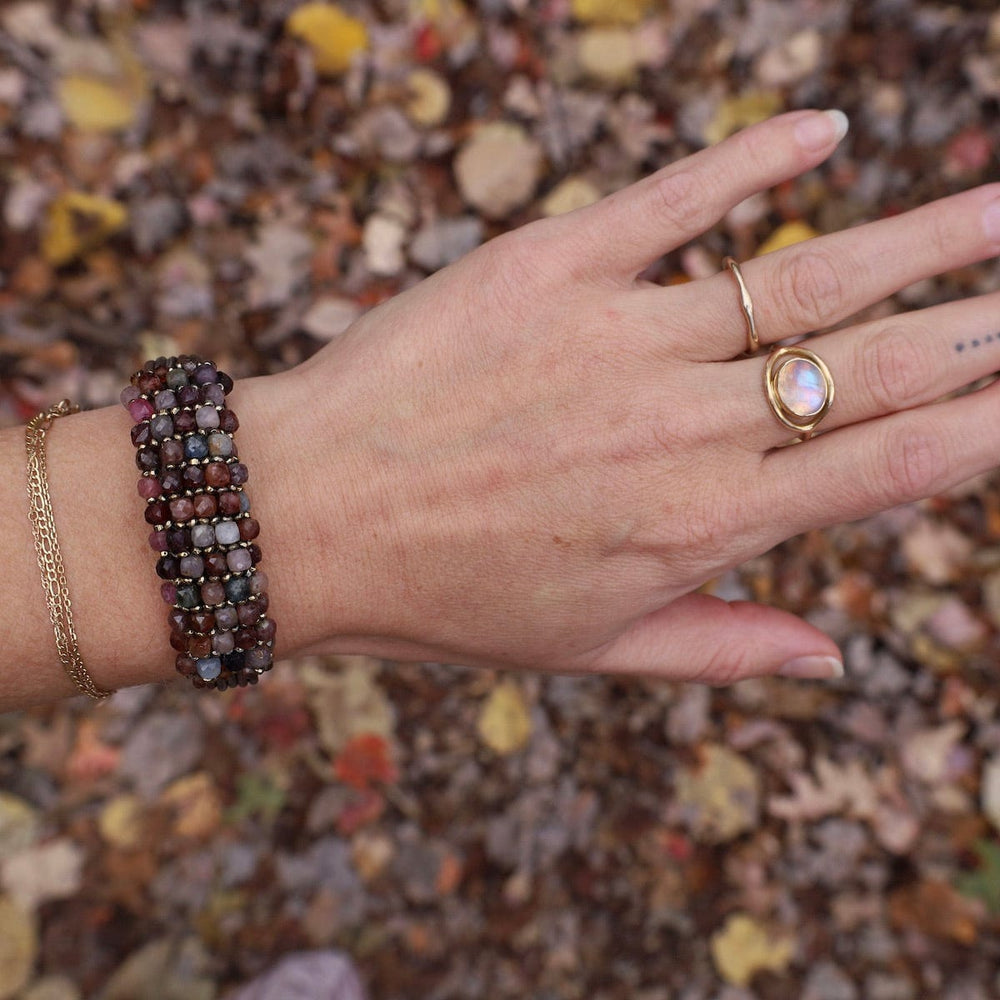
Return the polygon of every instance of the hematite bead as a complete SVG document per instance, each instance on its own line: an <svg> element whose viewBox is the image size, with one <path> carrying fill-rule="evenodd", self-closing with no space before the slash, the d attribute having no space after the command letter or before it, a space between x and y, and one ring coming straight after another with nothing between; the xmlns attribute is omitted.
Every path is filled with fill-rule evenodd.
<svg viewBox="0 0 1000 1000"><path fill-rule="evenodd" d="M157 561L155 569L158 576L164 579L175 579L178 575L178 560L176 556L171 555L163 556Z"/></svg>
<svg viewBox="0 0 1000 1000"><path fill-rule="evenodd" d="M202 633L210 632L212 628L216 626L217 616L212 612L207 610L191 611L188 615L190 626L194 631Z"/></svg>
<svg viewBox="0 0 1000 1000"><path fill-rule="evenodd" d="M207 575L215 577L223 576L229 571L229 567L226 553L218 551L211 551L205 554L204 559L205 571Z"/></svg>
<svg viewBox="0 0 1000 1000"><path fill-rule="evenodd" d="M240 493L232 490L227 490L218 494L218 500L219 512L224 515L234 515L240 511Z"/></svg>
<svg viewBox="0 0 1000 1000"><path fill-rule="evenodd" d="M192 546L192 542L191 529L174 527L166 530L166 536L167 548L170 552L177 553L188 551Z"/></svg>
<svg viewBox="0 0 1000 1000"><path fill-rule="evenodd" d="M176 586L176 602L180 607L189 609L196 607L199 603L199 591L197 586L193 584L181 584Z"/></svg>
<svg viewBox="0 0 1000 1000"><path fill-rule="evenodd" d="M239 422L235 413L231 410L227 409L223 409L220 413L220 422L219 424L220 430L230 433L235 432L239 426Z"/></svg>
<svg viewBox="0 0 1000 1000"><path fill-rule="evenodd" d="M140 471L147 472L156 472L160 462L158 450L153 446L140 448L136 454L136 464Z"/></svg>
<svg viewBox="0 0 1000 1000"><path fill-rule="evenodd" d="M225 589L226 597L230 602L235 604L247 600L251 591L250 582L245 576L233 576L225 582Z"/></svg>
<svg viewBox="0 0 1000 1000"><path fill-rule="evenodd" d="M183 461L183 442L177 439L170 439L162 440L159 445L160 461L163 466L176 465Z"/></svg>
<svg viewBox="0 0 1000 1000"><path fill-rule="evenodd" d="M230 476L232 485L237 486L242 485L247 481L248 475L247 467L243 463L237 462L230 465Z"/></svg>
<svg viewBox="0 0 1000 1000"><path fill-rule="evenodd" d="M205 518L214 516L217 511L217 501L215 495L208 493L201 493L192 498L195 516Z"/></svg>

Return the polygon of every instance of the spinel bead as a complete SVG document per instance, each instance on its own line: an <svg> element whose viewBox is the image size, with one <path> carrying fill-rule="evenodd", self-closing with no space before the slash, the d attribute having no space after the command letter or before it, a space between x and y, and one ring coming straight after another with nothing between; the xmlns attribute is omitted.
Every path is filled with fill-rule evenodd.
<svg viewBox="0 0 1000 1000"><path fill-rule="evenodd" d="M147 400L141 397L132 400L128 403L126 408L134 421L138 422L149 419L155 411L153 405Z"/></svg>
<svg viewBox="0 0 1000 1000"><path fill-rule="evenodd" d="M139 398L141 394L137 387L133 385L128 385L120 392L120 400L123 406L127 409L129 404L134 400Z"/></svg>
<svg viewBox="0 0 1000 1000"><path fill-rule="evenodd" d="M239 616L239 609L231 605L226 604L216 609L215 613L216 627L222 630L230 630L236 628L238 624L245 624Z"/></svg>
<svg viewBox="0 0 1000 1000"><path fill-rule="evenodd" d="M139 495L148 500L159 497L163 489L162 485L159 480L154 477L144 476L138 481L138 489Z"/></svg>
<svg viewBox="0 0 1000 1000"><path fill-rule="evenodd" d="M234 544L240 540L240 529L236 522L229 520L219 521L214 527L216 539L220 545L225 545Z"/></svg>
<svg viewBox="0 0 1000 1000"><path fill-rule="evenodd" d="M238 548L229 551L226 556L228 567L233 573L241 573L251 568L252 560L249 552L244 548Z"/></svg>
<svg viewBox="0 0 1000 1000"><path fill-rule="evenodd" d="M197 548L204 548L213 545L216 539L215 526L211 524L194 524L190 530L190 536L191 544Z"/></svg>
<svg viewBox="0 0 1000 1000"><path fill-rule="evenodd" d="M232 603L237 604L240 602L246 601L250 594L250 582L245 576L233 576L225 582L225 591L226 599Z"/></svg>
<svg viewBox="0 0 1000 1000"><path fill-rule="evenodd" d="M217 656L203 657L196 660L197 670L200 677L205 680L212 680L218 677L221 672L221 659Z"/></svg>
<svg viewBox="0 0 1000 1000"><path fill-rule="evenodd" d="M168 388L155 393L154 402L155 407L159 410L166 410L172 408L178 403L174 392Z"/></svg>
<svg viewBox="0 0 1000 1000"><path fill-rule="evenodd" d="M202 429L217 428L219 425L219 413L215 406L205 405L197 408L195 412L197 426Z"/></svg>

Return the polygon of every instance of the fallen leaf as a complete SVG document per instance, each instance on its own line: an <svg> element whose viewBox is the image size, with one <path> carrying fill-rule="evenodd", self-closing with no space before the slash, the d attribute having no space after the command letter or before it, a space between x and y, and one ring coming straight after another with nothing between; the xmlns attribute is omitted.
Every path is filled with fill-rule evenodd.
<svg viewBox="0 0 1000 1000"><path fill-rule="evenodd" d="M759 813L759 778L757 772L742 756L721 745L707 744L699 749L699 761L694 766L682 768L678 773L675 793L676 805L682 819L698 840L708 843L719 843L727 841L756 826Z"/></svg>
<svg viewBox="0 0 1000 1000"><path fill-rule="evenodd" d="M939 939L952 940L965 945L972 945L977 939L981 904L963 896L947 883L934 878L927 878L914 885L907 885L892 893L889 898L888 913L893 924L899 927L919 929L923 933Z"/></svg>
<svg viewBox="0 0 1000 1000"><path fill-rule="evenodd" d="M581 177L572 176L565 179L545 197L541 207L543 214L550 217L566 213L593 203L601 199L601 193L591 182Z"/></svg>
<svg viewBox="0 0 1000 1000"><path fill-rule="evenodd" d="M519 125L507 122L495 122L479 126L455 157L454 168L459 188L466 201L488 218L499 219L527 203L533 195L542 171L542 149Z"/></svg>
<svg viewBox="0 0 1000 1000"><path fill-rule="evenodd" d="M53 899L63 899L74 895L79 891L82 881L82 868L85 858L85 852L79 845L67 838L60 838L41 845L31 847L17 854L5 858L0 864L3 884L11 896L27 909L34 910L40 903Z"/></svg>
<svg viewBox="0 0 1000 1000"><path fill-rule="evenodd" d="M720 102L713 117L704 130L705 141L710 145L719 142L735 131L770 118L781 111L784 102L781 95L777 90L753 90L736 97L726 98Z"/></svg>
<svg viewBox="0 0 1000 1000"><path fill-rule="evenodd" d="M961 873L956 879L955 886L958 892L965 896L982 901L993 916L1000 916L1000 844L981 837L974 846L980 863L975 871Z"/></svg>
<svg viewBox="0 0 1000 1000"><path fill-rule="evenodd" d="M577 55L581 68L591 76L612 86L630 83L634 78L638 67L639 51L633 33L626 28L611 26L588 28L578 39Z"/></svg>
<svg viewBox="0 0 1000 1000"><path fill-rule="evenodd" d="M786 936L775 936L747 914L739 913L730 916L722 930L713 935L710 946L713 959L719 972L728 983L737 986L746 986L757 972L767 970L778 973L785 971L793 955L794 941Z"/></svg>
<svg viewBox="0 0 1000 1000"><path fill-rule="evenodd" d="M41 825L37 810L24 800L10 793L0 791L0 857L4 857L31 846L37 839Z"/></svg>
<svg viewBox="0 0 1000 1000"><path fill-rule="evenodd" d="M0 895L0 979L0 1000L10 1000L26 985L31 977L38 947L38 936L34 917L15 900L8 896Z"/></svg>
<svg viewBox="0 0 1000 1000"><path fill-rule="evenodd" d="M796 220L785 223L775 230L771 235L755 252L755 256L761 256L807 240L822 235L805 222Z"/></svg>
<svg viewBox="0 0 1000 1000"><path fill-rule="evenodd" d="M410 96L406 106L407 113L415 123L425 126L439 125L447 116L451 106L451 92L448 82L440 75L427 67L418 67L411 71L405 83Z"/></svg>
<svg viewBox="0 0 1000 1000"><path fill-rule="evenodd" d="M502 755L511 754L523 748L530 738L532 729L530 717L519 687L511 681L503 680L493 688L482 707L478 722L479 735L483 742L495 752Z"/></svg>
<svg viewBox="0 0 1000 1000"><path fill-rule="evenodd" d="M221 821L221 805L217 789L208 773L202 771L176 780L162 793L161 802L176 809L174 831L178 836L196 838L208 837L217 830Z"/></svg>
<svg viewBox="0 0 1000 1000"><path fill-rule="evenodd" d="M130 794L120 794L107 802L101 812L98 825L101 834L108 843L125 850L135 848L142 842L145 830L143 801L137 796Z"/></svg>
<svg viewBox="0 0 1000 1000"><path fill-rule="evenodd" d="M98 724L93 718L85 718L80 721L74 746L70 753L66 766L66 773L70 780L77 782L90 782L113 772L117 769L121 751L118 747L103 742L98 735Z"/></svg>
<svg viewBox="0 0 1000 1000"><path fill-rule="evenodd" d="M87 131L112 132L126 129L134 123L138 115L139 103L135 98L122 84L105 81L96 77L81 75L68 75L58 82L57 93L64 115L76 127Z"/></svg>
<svg viewBox="0 0 1000 1000"><path fill-rule="evenodd" d="M355 55L366 50L368 46L368 34L364 22L347 14L334 4L322 2L310 2L298 7L289 17L286 24L289 34L306 42L312 51L316 69L319 73L333 76L342 74L348 70Z"/></svg>
<svg viewBox="0 0 1000 1000"><path fill-rule="evenodd" d="M116 201L78 191L70 191L62 194L52 201L48 208L41 244L42 254L51 265L60 266L97 247L110 236L124 227L127 220L127 212L125 206Z"/></svg>
<svg viewBox="0 0 1000 1000"><path fill-rule="evenodd" d="M391 747L384 737L375 733L362 733L352 738L344 747L334 761L334 773L339 780L359 790L365 790L378 783L392 783L398 779L398 772L391 756Z"/></svg>
<svg viewBox="0 0 1000 1000"><path fill-rule="evenodd" d="M283 807L286 799L286 792L265 773L247 772L237 778L237 801L226 813L226 823L237 823L248 817L256 816L266 823L272 823Z"/></svg>
<svg viewBox="0 0 1000 1000"><path fill-rule="evenodd" d="M879 794L860 761L852 760L841 766L820 755L814 761L816 778L802 771L793 771L787 779L793 791L790 796L774 796L769 799L767 808L770 814L788 820L816 820L828 815L845 812L854 817L866 819L874 814L879 801Z"/></svg>
<svg viewBox="0 0 1000 1000"><path fill-rule="evenodd" d="M637 24L651 7L652 0L572 0L572 15L579 21L585 23L616 24Z"/></svg>

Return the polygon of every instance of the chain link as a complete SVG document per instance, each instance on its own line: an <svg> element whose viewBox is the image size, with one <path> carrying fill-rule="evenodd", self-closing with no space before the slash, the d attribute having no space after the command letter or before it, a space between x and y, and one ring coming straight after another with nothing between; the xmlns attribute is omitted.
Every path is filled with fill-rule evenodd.
<svg viewBox="0 0 1000 1000"><path fill-rule="evenodd" d="M35 416L26 426L25 438L27 454L27 485L29 512L42 581L60 659L68 674L82 691L97 700L103 700L116 692L99 689L89 675L83 663L73 622L69 592L63 563L58 543L47 480L47 468L44 442L46 433L56 418L79 412L80 406L64 399Z"/></svg>

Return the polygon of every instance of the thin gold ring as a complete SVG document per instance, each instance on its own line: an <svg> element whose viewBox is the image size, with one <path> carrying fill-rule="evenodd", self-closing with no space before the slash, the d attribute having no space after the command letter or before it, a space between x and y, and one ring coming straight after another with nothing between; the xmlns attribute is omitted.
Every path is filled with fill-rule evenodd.
<svg viewBox="0 0 1000 1000"><path fill-rule="evenodd" d="M799 346L773 348L768 356L763 375L768 402L776 418L786 427L798 433L801 441L808 440L816 427L832 406L834 395L834 381L827 365L814 352Z"/></svg>
<svg viewBox="0 0 1000 1000"><path fill-rule="evenodd" d="M757 351L760 345L755 322L753 301L743 277L738 263L732 256L724 257L724 263L735 277L740 292L741 306L746 322L748 337L748 346L747 353L752 354Z"/></svg>

